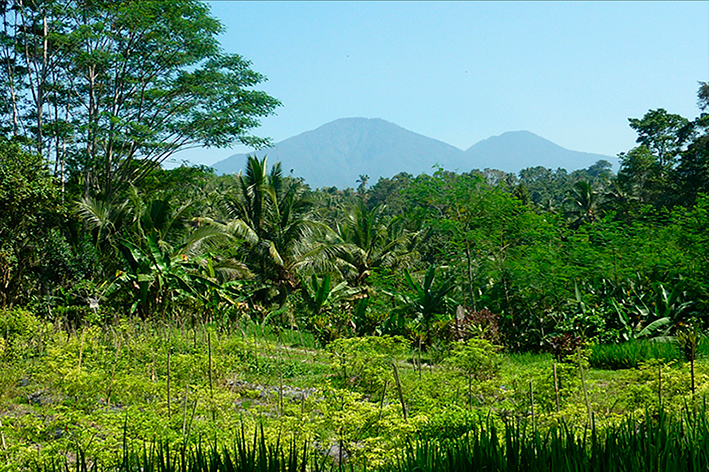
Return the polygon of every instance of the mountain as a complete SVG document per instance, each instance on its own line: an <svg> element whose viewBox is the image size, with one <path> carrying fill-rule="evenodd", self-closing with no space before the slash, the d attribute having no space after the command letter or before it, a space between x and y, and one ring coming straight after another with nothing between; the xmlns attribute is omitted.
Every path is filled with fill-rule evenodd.
<svg viewBox="0 0 709 472"><path fill-rule="evenodd" d="M267 155L270 163L281 162L286 174L292 170L294 176L303 177L311 187L336 186L340 188L355 187L359 175L368 175L370 185L376 183L380 177L390 177L401 172L407 172L415 175L432 172L432 166L438 164L445 167L463 158L464 154L462 150L437 140L412 132L381 119L346 118L334 121L315 129L287 139L276 144L271 148L253 153L260 157ZM213 165L217 173L234 173L242 169L246 161L246 154L236 154Z"/></svg>
<svg viewBox="0 0 709 472"><path fill-rule="evenodd" d="M612 157L568 150L527 131L510 132L481 141L465 151L440 141L413 132L381 119L353 118L343 118L326 124L314 130L308 131L275 144L272 148L251 153L259 157L268 156L270 164L280 161L286 174L302 177L313 188L332 186L340 188L355 187L360 175L369 175L369 185L375 184L380 177L391 177L403 171L417 176L422 173L432 173L434 165L460 172L489 168L515 172L527 167L543 166L554 169L561 167L570 171L587 167L602 159L616 162ZM235 154L213 165L218 174L238 173L244 167L247 154Z"/></svg>
<svg viewBox="0 0 709 472"><path fill-rule="evenodd" d="M513 131L482 140L465 151L465 162L468 167L483 169L489 167L508 172L518 172L524 168L540 166L552 169L563 168L569 171L586 168L600 160L606 160L613 163L616 159L608 156L569 150L528 131Z"/></svg>

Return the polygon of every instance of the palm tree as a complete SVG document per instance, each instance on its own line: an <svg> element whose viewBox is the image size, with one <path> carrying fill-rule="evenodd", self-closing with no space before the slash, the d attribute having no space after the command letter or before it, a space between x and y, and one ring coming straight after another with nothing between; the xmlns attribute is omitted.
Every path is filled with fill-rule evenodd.
<svg viewBox="0 0 709 472"><path fill-rule="evenodd" d="M576 228L585 223L593 223L598 220L600 211L601 203L598 192L593 188L592 184L586 181L579 181L574 184L566 201L570 208L567 213L572 219L571 225Z"/></svg>
<svg viewBox="0 0 709 472"><path fill-rule="evenodd" d="M611 183L604 195L604 200L601 207L604 211L614 211L616 214L615 219L628 220L632 211L639 202L640 200L633 193L629 192L621 185L617 179L614 179Z"/></svg>
<svg viewBox="0 0 709 472"><path fill-rule="evenodd" d="M369 285L367 279L375 268L405 266L413 254L413 247L417 233L409 233L401 224L401 219L387 219L384 215L384 205L378 205L369 210L361 200L348 210L347 218L339 224L329 238L313 251L313 261L318 260L322 263L321 269L326 270L328 261L330 270L337 270L352 286L365 288ZM319 252L320 260L314 255Z"/></svg>
<svg viewBox="0 0 709 472"><path fill-rule="evenodd" d="M355 181L360 184L357 190L360 195L360 196L364 197L366 191L366 187L369 179L368 175L365 174L358 177L360 178Z"/></svg>
<svg viewBox="0 0 709 472"><path fill-rule="evenodd" d="M254 156L249 156L244 174L236 175L238 194L225 199L228 212L233 219L231 226L237 234L243 237L250 252L247 256L256 267L264 282L270 283L278 292L277 299L282 303L289 292L296 288L300 282L296 274L296 267L307 256L315 236L323 231L324 226L310 218L314 202L306 193L306 189L300 180L287 179L283 177L280 163L276 163L268 173L267 157L260 160Z"/></svg>

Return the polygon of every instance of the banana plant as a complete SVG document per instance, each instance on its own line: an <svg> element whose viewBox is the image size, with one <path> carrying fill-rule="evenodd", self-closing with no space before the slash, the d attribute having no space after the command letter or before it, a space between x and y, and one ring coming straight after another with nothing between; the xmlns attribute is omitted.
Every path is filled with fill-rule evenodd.
<svg viewBox="0 0 709 472"><path fill-rule="evenodd" d="M660 318L644 325L648 313L646 307L635 307L641 316L635 323L629 312L619 303L612 299L611 302L615 309L618 315L618 319L621 325L621 336L624 340L637 339L648 337L655 333L662 328L667 326L671 320L666 317Z"/></svg>
<svg viewBox="0 0 709 472"><path fill-rule="evenodd" d="M307 303L315 314L321 314L327 309L358 293L358 290L348 287L345 281L341 282L333 287L332 280L330 275L325 275L321 281L313 273L309 282L301 281L304 288L303 293Z"/></svg>
<svg viewBox="0 0 709 472"><path fill-rule="evenodd" d="M621 335L626 340L646 337L665 338L670 335L671 331L682 319L692 305L692 301L682 301L684 294L682 283L677 283L672 290L668 291L662 283L654 283L651 291L646 292L629 308L611 298L611 302L618 316L619 321L622 327Z"/></svg>
<svg viewBox="0 0 709 472"><path fill-rule="evenodd" d="M416 313L414 320L410 323L410 327L417 331L421 342L429 342L431 338L431 331L432 325L437 316L445 314L449 300L448 294L455 288L453 276L440 283L434 284L437 269L436 265L431 265L427 270L422 283L417 282L408 271L404 269L404 277L406 283L413 293L402 293L392 294L401 302Z"/></svg>
<svg viewBox="0 0 709 472"><path fill-rule="evenodd" d="M136 313L145 318L169 308L173 299L181 297L189 298L199 302L205 302L216 293L227 299L234 294L230 287L219 283L216 272L222 268L207 256L200 254L199 248L206 240L224 236L217 228L205 226L194 231L180 244L174 247L166 243L157 231L150 231L139 239L140 244L128 239L119 240L118 247L125 263L123 270L119 270L109 285L105 295L110 296L118 292L123 292L128 296L130 304L129 313ZM237 266L226 270L238 270Z"/></svg>

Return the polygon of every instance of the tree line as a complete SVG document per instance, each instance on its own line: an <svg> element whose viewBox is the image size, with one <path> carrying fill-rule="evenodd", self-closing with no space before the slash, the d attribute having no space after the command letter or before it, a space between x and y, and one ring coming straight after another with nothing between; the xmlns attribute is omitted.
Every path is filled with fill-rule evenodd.
<svg viewBox="0 0 709 472"><path fill-rule="evenodd" d="M618 174L606 160L575 172L533 166L515 174L489 169L457 174L439 169L431 175L398 174L369 185L369 178L361 175L356 189L310 188L305 181L284 174L279 164L249 156L241 174L218 177L207 167L160 168L170 154L193 145L269 144L250 133L280 102L253 88L265 80L241 57L222 53L215 38L222 28L200 2L6 0L2 3L0 140L0 308L26 307L45 317L70 324L109 323L121 317L250 321L312 331L323 344L347 336L399 334L424 347L466 336L480 336L517 350L569 350L582 341L617 342L637 337L670 335L689 326L703 327L709 286L707 252L709 84L699 83L699 117L692 120L657 109L628 122L637 133L637 147L621 154Z"/></svg>

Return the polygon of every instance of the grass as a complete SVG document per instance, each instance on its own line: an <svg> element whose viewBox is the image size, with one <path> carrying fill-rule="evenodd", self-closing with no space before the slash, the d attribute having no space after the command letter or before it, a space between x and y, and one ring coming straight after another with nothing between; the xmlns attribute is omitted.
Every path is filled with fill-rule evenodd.
<svg viewBox="0 0 709 472"><path fill-rule="evenodd" d="M461 472L475 470L497 471L602 472L654 470L671 471L703 471L709 469L709 425L706 408L697 411L683 410L680 414L670 415L662 409L654 416L647 413L641 418L628 417L619 424L600 430L593 424L579 432L559 421L541 434L529 421L507 422L499 429L490 415L472 420L465 434L451 441L427 439L408 442L394 459L371 469L382 472ZM214 471L241 472L271 471L278 472L300 472L326 470L328 465L322 456L309 450L307 441L299 441L297 437L287 442L269 443L263 431L257 432L250 443L243 431L229 446L200 443L192 447L175 448L161 440L144 446L137 452L126 447L117 466L102 467L100 463L80 453L75 466L55 461L37 469L42 472L102 471L210 472ZM366 465L346 467L344 463L329 463L329 469L367 470Z"/></svg>
<svg viewBox="0 0 709 472"><path fill-rule="evenodd" d="M684 356L676 340L672 339L655 340L649 339L638 339L616 344L595 344L590 346L588 358L591 366L600 369L620 369L637 368L643 363L653 360L657 360L666 363L674 363L684 360ZM701 358L709 358L709 337L701 336L697 346L697 355Z"/></svg>
<svg viewBox="0 0 709 472"><path fill-rule="evenodd" d="M52 460L47 464L35 466L36 472L101 472L105 471L118 472L143 471L148 472L212 472L216 471L235 472L293 472L318 471L322 469L321 462L308 449L307 442L300 448L295 439L284 445L280 440L270 444L262 431L254 435L252 443L247 439L243 430L229 446L220 446L216 444L200 443L192 447L173 447L166 441L157 441L144 445L139 449L134 449L125 445L119 461L114 465L104 465L80 451L74 464L65 461Z"/></svg>
<svg viewBox="0 0 709 472"><path fill-rule="evenodd" d="M32 330L7 331L3 342L0 389L0 472L27 470L36 463L80 464L79 450L94 463L118 468L125 434L128 449L137 450L147 444L175 451L209 445L231 445L243 427L248 435L263 429L263 440L273 446L282 438L297 439L298 450L306 443L323 468L332 462L321 453L340 443L349 456L349 465L373 469L391 465L408 441L426 440L441 447L462 439L479 413L489 415L500 436L507 422L525 424L547 434L562 421L580 435L589 422L577 363L557 363L557 386L553 376L553 359L550 355L502 354L500 375L474 384L469 392L468 378L448 363L427 361L420 370L411 360L411 349L377 337L343 342L337 350L316 348L311 335L249 324L229 326L123 322L105 329L89 327L74 332L32 322ZM589 401L598 433L619 425L628 414L640 418L647 410L656 415L662 405L671 415L698 404L709 389L707 362L700 358L696 366L697 394L689 393L690 375L685 363L641 363L638 368L613 371L586 368ZM404 419L391 363L398 367L407 415Z"/></svg>
<svg viewBox="0 0 709 472"><path fill-rule="evenodd" d="M635 368L639 367L641 363L646 362L652 359L659 360L667 363L679 361L683 357L676 342L672 341L634 340L622 343L605 345L603 344L596 344L591 346L589 351L589 362L592 367L603 369L622 369Z"/></svg>
<svg viewBox="0 0 709 472"><path fill-rule="evenodd" d="M455 442L441 443L426 441L411 443L396 463L383 467L382 471L393 472L463 471L480 470L505 472L512 471L595 471L602 472L651 470L674 471L703 471L709 469L709 425L705 408L696 413L686 409L679 415L671 416L661 409L655 417L648 414L638 419L630 417L618 425L599 431L594 425L579 432L561 423L548 428L543 434L534 431L528 422L508 422L500 432L491 420L475 426L469 433Z"/></svg>

